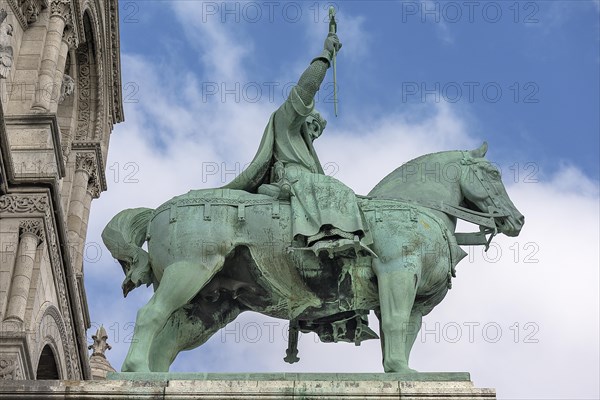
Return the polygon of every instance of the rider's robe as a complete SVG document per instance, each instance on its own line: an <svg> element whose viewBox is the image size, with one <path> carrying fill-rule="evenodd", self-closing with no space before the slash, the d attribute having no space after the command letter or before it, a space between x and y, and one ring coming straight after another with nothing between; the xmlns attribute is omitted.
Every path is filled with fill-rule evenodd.
<svg viewBox="0 0 600 400"><path fill-rule="evenodd" d="M303 102L294 87L285 103L272 114L264 132L258 151L250 165L237 177L224 188L244 190L255 193L261 184L270 182L273 162L279 161L283 163L286 177L292 184L292 195L291 199L293 236L302 235L307 237L317 234L322 226L329 225L350 233L355 232L361 236L364 232L362 215L356 201L355 193L340 181L324 173L305 125L306 117L314 110L314 100L308 106Z"/></svg>

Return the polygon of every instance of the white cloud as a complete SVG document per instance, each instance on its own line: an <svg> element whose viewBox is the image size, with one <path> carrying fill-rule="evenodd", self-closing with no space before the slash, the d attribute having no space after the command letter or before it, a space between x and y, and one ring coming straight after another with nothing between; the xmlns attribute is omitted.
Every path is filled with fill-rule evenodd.
<svg viewBox="0 0 600 400"><path fill-rule="evenodd" d="M243 62L245 57L252 52L253 44L250 40L245 39L243 35L235 29L241 24L221 24L219 18L209 17L205 6L194 2L172 2L171 6L184 29L189 43L199 55L208 75L217 80L238 80L244 78Z"/></svg>
<svg viewBox="0 0 600 400"><path fill-rule="evenodd" d="M367 194L382 178L402 164L421 155L442 150L474 148L482 144L469 135L464 122L448 104L438 102L434 107L426 106L408 110L401 114L390 114L377 120L365 119L363 115L355 119L351 117L346 127L337 128L333 119L324 133L315 143L321 162L327 167L326 172L344 182L360 194ZM425 109L430 112L425 115L421 112ZM420 113L421 117L414 118Z"/></svg>
<svg viewBox="0 0 600 400"><path fill-rule="evenodd" d="M455 37L448 25L446 18L452 19L457 17L453 14L446 16L446 4L437 1L427 0L421 0L419 9L421 19L434 23L438 31L438 35L444 44L451 45L455 43ZM463 11L458 8L457 15L461 16ZM452 3L452 7L456 7L456 4ZM455 13L455 10L451 11Z"/></svg>

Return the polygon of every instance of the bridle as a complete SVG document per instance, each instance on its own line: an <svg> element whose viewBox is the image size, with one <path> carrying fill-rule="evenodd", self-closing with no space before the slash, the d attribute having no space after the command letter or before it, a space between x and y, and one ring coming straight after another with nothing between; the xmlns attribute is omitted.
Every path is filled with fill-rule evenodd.
<svg viewBox="0 0 600 400"><path fill-rule="evenodd" d="M474 167L478 162L466 152L464 152L461 164L467 167L469 172L476 176L478 180L486 192L492 204L488 208L488 212L483 212L472 210L468 208L460 206L450 205L442 201L438 202L421 200L412 200L400 198L395 198L390 200L399 200L410 203L441 212L447 215L480 226L480 232L454 233L458 245L484 245L487 252L492 240L498 233L498 226L496 219L504 218L509 215L501 211L494 198L499 194L487 180L485 179L481 170Z"/></svg>

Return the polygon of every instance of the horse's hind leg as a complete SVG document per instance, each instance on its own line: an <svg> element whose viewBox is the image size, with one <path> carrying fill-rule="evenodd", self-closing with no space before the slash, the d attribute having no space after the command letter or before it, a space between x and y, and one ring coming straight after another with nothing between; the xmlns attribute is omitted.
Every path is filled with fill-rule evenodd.
<svg viewBox="0 0 600 400"><path fill-rule="evenodd" d="M159 285L149 302L138 311L137 315L133 341L122 367L122 372L145 372L150 371L151 358L150 349L155 338L165 325L171 314L189 302L211 278L217 268L212 264L210 268L198 262L186 261L179 261L168 266L165 270Z"/></svg>
<svg viewBox="0 0 600 400"><path fill-rule="evenodd" d="M373 264L378 280L380 307L380 320L383 356L383 363L385 372L416 372L408 367L408 361L410 350L415 339L419 327L413 325L416 321L416 314L411 317L418 281L416 270L407 260L384 263L374 259Z"/></svg>

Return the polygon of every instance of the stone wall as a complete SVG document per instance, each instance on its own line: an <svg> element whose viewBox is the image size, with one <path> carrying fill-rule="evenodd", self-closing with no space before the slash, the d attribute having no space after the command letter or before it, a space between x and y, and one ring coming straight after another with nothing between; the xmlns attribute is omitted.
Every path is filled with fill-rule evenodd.
<svg viewBox="0 0 600 400"><path fill-rule="evenodd" d="M104 172L109 137L115 123L123 121L121 91L117 0L0 0L0 356L0 379L35 379L39 377L67 379L91 379L85 332L90 325L84 286L83 252L91 203L106 187Z"/></svg>

